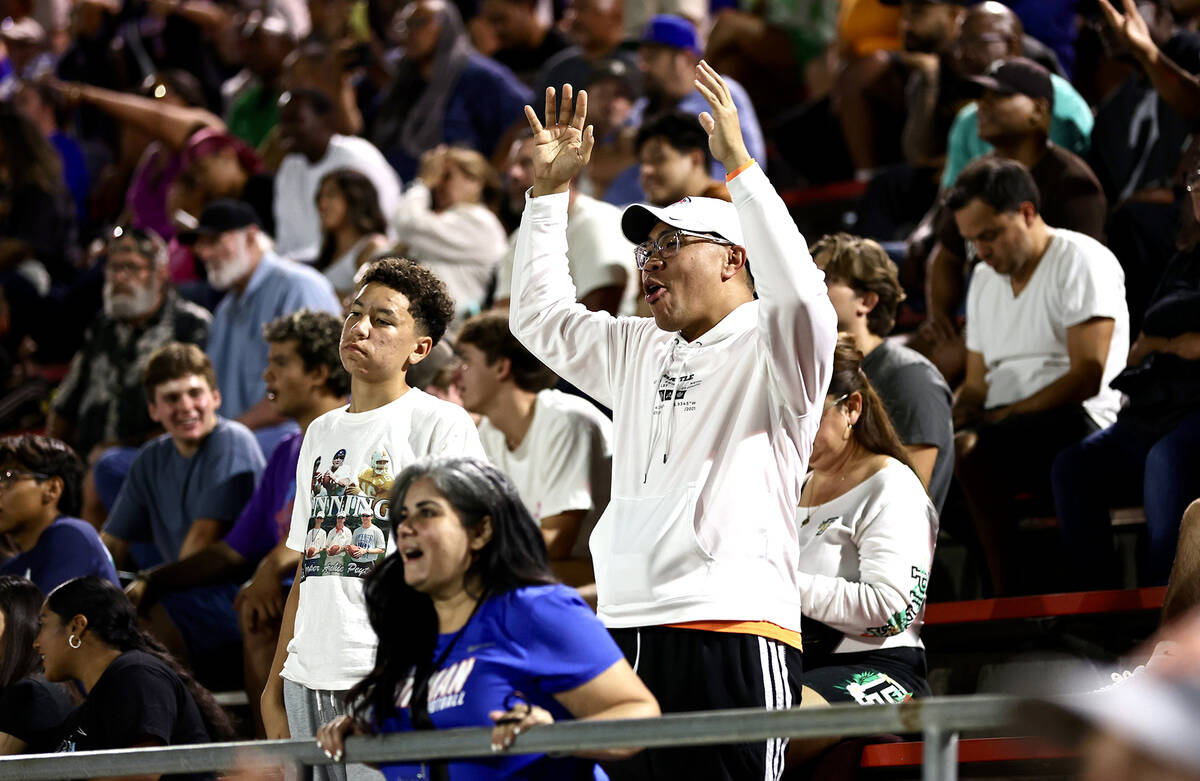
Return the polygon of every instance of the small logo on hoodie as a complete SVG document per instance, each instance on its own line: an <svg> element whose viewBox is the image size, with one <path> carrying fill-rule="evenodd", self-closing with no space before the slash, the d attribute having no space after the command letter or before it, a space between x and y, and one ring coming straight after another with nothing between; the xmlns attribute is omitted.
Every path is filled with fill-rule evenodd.
<svg viewBox="0 0 1200 781"><path fill-rule="evenodd" d="M688 392L701 384L700 380L696 379L694 374L678 376L664 375L660 379L657 390L658 398L655 407L655 412L659 411L665 402L674 402L675 407L681 407L685 409L694 409L695 401L685 401Z"/></svg>

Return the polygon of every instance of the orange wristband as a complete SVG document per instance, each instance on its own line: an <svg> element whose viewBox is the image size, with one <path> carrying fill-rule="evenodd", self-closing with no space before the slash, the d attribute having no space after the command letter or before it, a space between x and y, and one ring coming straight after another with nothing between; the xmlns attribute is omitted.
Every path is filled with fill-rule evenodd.
<svg viewBox="0 0 1200 781"><path fill-rule="evenodd" d="M732 172L727 173L726 178L727 183L731 181L740 174L756 163L755 158L751 158L746 162L744 163Z"/></svg>

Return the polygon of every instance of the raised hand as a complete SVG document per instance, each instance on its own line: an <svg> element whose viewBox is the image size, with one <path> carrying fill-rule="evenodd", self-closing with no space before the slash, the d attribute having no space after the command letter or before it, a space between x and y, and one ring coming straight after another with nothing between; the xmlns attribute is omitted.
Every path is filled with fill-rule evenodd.
<svg viewBox="0 0 1200 781"><path fill-rule="evenodd" d="M697 65L694 84L709 104L712 113L704 112L698 116L701 125L709 136L709 146L714 158L721 162L729 173L752 159L743 141L737 110L728 87L718 73L702 59Z"/></svg>
<svg viewBox="0 0 1200 781"><path fill-rule="evenodd" d="M1109 24L1123 39L1134 55L1143 58L1150 56L1157 48L1150 33L1149 27L1133 0L1121 0L1124 13L1118 12L1109 0L1098 0L1101 11Z"/></svg>
<svg viewBox="0 0 1200 781"><path fill-rule="evenodd" d="M565 192L570 182L588 163L594 144L594 128L589 125L585 126L587 103L586 91L580 91L576 99L572 102L572 86L567 84L563 86L561 106L557 112L554 87L546 89L545 127L539 120L533 108L527 104L524 108L526 116L534 135L533 166L534 175L533 196Z"/></svg>

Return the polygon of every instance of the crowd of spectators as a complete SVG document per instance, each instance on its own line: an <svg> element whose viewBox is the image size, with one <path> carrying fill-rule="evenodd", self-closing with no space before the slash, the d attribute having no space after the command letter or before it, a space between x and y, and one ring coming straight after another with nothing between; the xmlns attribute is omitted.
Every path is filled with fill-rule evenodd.
<svg viewBox="0 0 1200 781"><path fill-rule="evenodd" d="M149 0L33 0L0 4L0 663L0 753L206 742L232 730L206 688L245 688L255 737L315 736L339 754L345 734L493 724L499 752L538 723L714 708L894 702L928 694L921 627L941 544L959 544L986 595L1168 584L1171 616L1200 599L1200 111L1200 10L1183 2L967 0ZM777 776L829 744L773 740L742 753L722 748L603 755L604 772L580 758L531 757L544 772L607 773L613 778ZM861 197L827 234L788 194L855 179ZM1128 572L1109 521L1112 510L1142 507L1148 546ZM1026 545L1051 546L1063 566L1046 573L1027 566ZM331 767L328 778L375 779L370 767ZM470 682L474 646L499 649ZM1047 517L1057 531L1035 538L1026 519ZM388 777L456 769L384 767Z"/></svg>

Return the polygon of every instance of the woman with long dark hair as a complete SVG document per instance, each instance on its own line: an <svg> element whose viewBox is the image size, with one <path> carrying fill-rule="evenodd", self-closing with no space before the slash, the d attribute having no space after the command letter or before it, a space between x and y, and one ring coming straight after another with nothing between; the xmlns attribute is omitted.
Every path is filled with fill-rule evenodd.
<svg viewBox="0 0 1200 781"><path fill-rule="evenodd" d="M382 212L376 187L366 175L351 169L338 169L323 175L318 188L316 202L324 238L315 266L328 278L341 298L353 291L355 275L360 268L388 246L387 222Z"/></svg>
<svg viewBox="0 0 1200 781"><path fill-rule="evenodd" d="M842 335L835 350L833 370L825 407L810 458L811 471L802 489L799 511L801 592L804 645L803 703L807 706L829 702L855 702L862 704L899 701L927 693L925 659L920 634L929 575L938 527L938 515L889 420L882 402L861 369L862 356L848 335Z"/></svg>
<svg viewBox="0 0 1200 781"><path fill-rule="evenodd" d="M50 593L41 610L41 627L34 643L35 651L42 655L46 678L52 681L78 680L86 694L84 703L69 716L60 733L59 752L204 743L231 738L232 731L228 718L207 690L200 686L152 637L140 630L135 609L119 586L93 576L71 579ZM172 775L172 779L195 781L214 778L212 773Z"/></svg>
<svg viewBox="0 0 1200 781"><path fill-rule="evenodd" d="M355 717L339 717L318 730L318 743L337 760L341 758L343 737L352 731L390 732L475 726L493 726L493 750L503 751L527 728L569 718L594 720L658 716L658 704L630 667L603 626L574 590L554 582L541 534L507 477L484 461L468 458L427 459L405 469L395 481L391 503L398 551L372 573L365 590L370 621L379 638L375 669L348 694ZM594 765L582 758L503 754L490 759L427 765L382 765L387 779L544 779L604 777ZM634 754L634 749L590 753L591 758L620 759Z"/></svg>
<svg viewBox="0 0 1200 781"><path fill-rule="evenodd" d="M43 599L41 591L29 580L15 576L0 576L0 755L53 750L53 737L74 706L65 689L59 685L48 683L41 674L42 664L32 645L38 630L39 612Z"/></svg>

